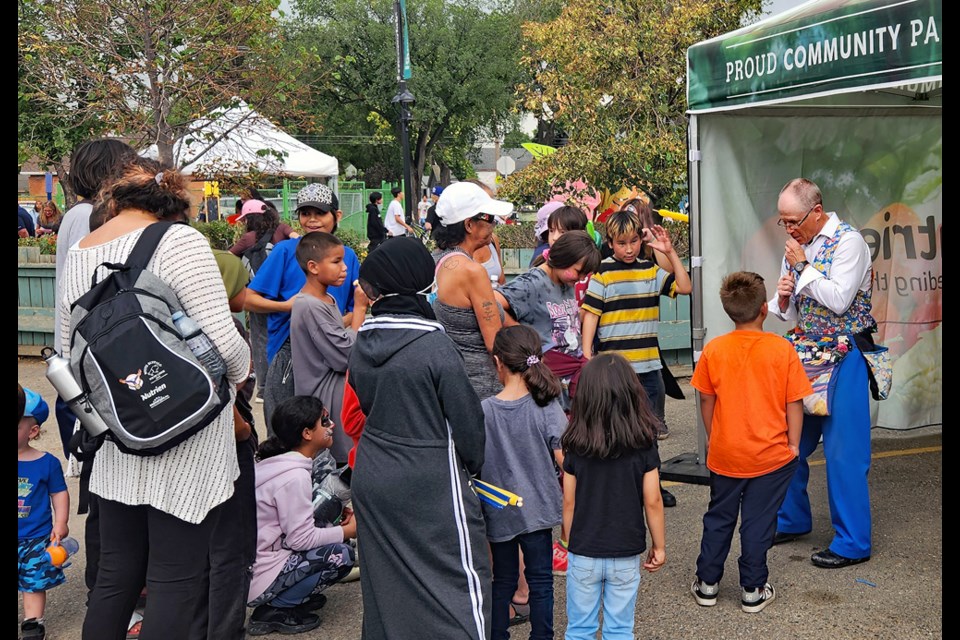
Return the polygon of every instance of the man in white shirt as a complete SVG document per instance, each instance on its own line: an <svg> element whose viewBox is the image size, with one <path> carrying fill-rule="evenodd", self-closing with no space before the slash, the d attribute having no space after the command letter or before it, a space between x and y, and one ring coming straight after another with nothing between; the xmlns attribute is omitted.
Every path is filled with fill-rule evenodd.
<svg viewBox="0 0 960 640"><path fill-rule="evenodd" d="M413 233L413 229L406 223L403 204L402 204L404 196L402 188L396 187L390 189L393 199L389 205L384 221L389 237L406 236L408 231Z"/></svg>
<svg viewBox="0 0 960 640"><path fill-rule="evenodd" d="M824 211L820 189L811 181L799 177L785 184L778 199L778 223L788 234L776 295L768 304L771 313L780 319L797 323L797 331L808 336L848 336L853 347L834 369L836 385L829 417L805 415L800 446L800 464L779 512L774 544L788 542L812 531L812 515L806 488L809 477L808 457L823 439L831 517L836 533L828 548L814 553L811 558L814 565L823 568L840 568L869 560L871 553L871 520L868 481L871 421L869 407L867 365L858 345L870 346L877 325L871 314L872 268L869 248L859 232L832 212Z"/></svg>
<svg viewBox="0 0 960 640"><path fill-rule="evenodd" d="M427 195L425 193L422 197L421 202L418 203L418 211L419 225L424 226L426 222L427 211L430 209L431 203L428 199Z"/></svg>

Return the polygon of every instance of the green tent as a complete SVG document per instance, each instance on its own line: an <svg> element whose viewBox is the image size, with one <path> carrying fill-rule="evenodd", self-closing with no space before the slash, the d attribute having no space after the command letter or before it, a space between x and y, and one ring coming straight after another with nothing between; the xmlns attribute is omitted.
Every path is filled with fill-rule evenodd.
<svg viewBox="0 0 960 640"><path fill-rule="evenodd" d="M688 50L689 170L691 213L691 247L694 287L692 314L695 357L709 339L733 329L716 294L724 274L742 269L763 274L771 298L778 278L785 236L775 223L777 196L790 178L807 177L821 186L825 208L858 227L870 246L874 264L874 313L880 328L879 339L894 355L894 387L890 399L874 405L875 425L899 430L941 423L942 217L942 3L937 0L816 0L736 31L695 45ZM697 464L705 459L705 443L702 437L699 451L684 458ZM783 332L790 327L768 319L766 330Z"/></svg>

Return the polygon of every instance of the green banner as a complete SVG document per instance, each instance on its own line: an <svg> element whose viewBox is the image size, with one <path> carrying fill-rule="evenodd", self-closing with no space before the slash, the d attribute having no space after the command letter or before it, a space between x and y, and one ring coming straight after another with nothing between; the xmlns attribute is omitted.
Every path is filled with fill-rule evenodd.
<svg viewBox="0 0 960 640"><path fill-rule="evenodd" d="M703 239L703 306L708 340L734 328L722 307L718 294L723 275L738 270L755 271L764 277L769 298L774 296L787 235L777 224L777 199L781 188L790 178L805 177L816 182L823 192L823 207L859 228L870 250L874 269L873 314L878 323L877 343L887 345L894 360L893 390L889 399L872 405L875 426L902 429L942 423L942 128L940 111L932 109L929 115L772 116L717 114L700 117L701 166L699 223ZM768 316L764 330L782 333L791 327Z"/></svg>
<svg viewBox="0 0 960 640"><path fill-rule="evenodd" d="M793 100L805 97L936 80L942 76L942 0L825 0L810 4L720 37L695 45L688 50L688 108L692 113Z"/></svg>

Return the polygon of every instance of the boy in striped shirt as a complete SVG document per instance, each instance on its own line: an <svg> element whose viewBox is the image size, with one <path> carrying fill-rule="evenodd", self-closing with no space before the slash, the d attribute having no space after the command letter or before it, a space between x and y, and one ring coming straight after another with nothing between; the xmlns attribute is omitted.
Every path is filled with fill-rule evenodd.
<svg viewBox="0 0 960 640"><path fill-rule="evenodd" d="M605 259L591 278L583 305L582 340L584 357L591 359L597 336L600 351L614 351L625 357L631 364L647 394L651 405L663 425L664 415L664 387L657 334L659 321L659 296L664 295L674 297L678 294L689 294L692 289L691 281L673 246L668 233L659 225L643 228L639 216L631 210L623 210L613 213L606 223L606 239L613 253L612 257ZM655 257L663 264L669 264L669 271L658 265Z"/></svg>

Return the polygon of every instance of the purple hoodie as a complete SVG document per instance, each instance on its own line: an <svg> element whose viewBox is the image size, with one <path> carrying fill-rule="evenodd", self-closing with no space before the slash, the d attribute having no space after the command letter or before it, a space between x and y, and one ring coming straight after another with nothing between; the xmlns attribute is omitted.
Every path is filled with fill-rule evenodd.
<svg viewBox="0 0 960 640"><path fill-rule="evenodd" d="M313 520L311 470L313 461L294 450L259 462L255 467L258 535L257 540L257 554L248 596L248 602L260 596L274 582L292 551L304 551L330 544L343 543L343 529L339 526L324 528L315 527Z"/></svg>

